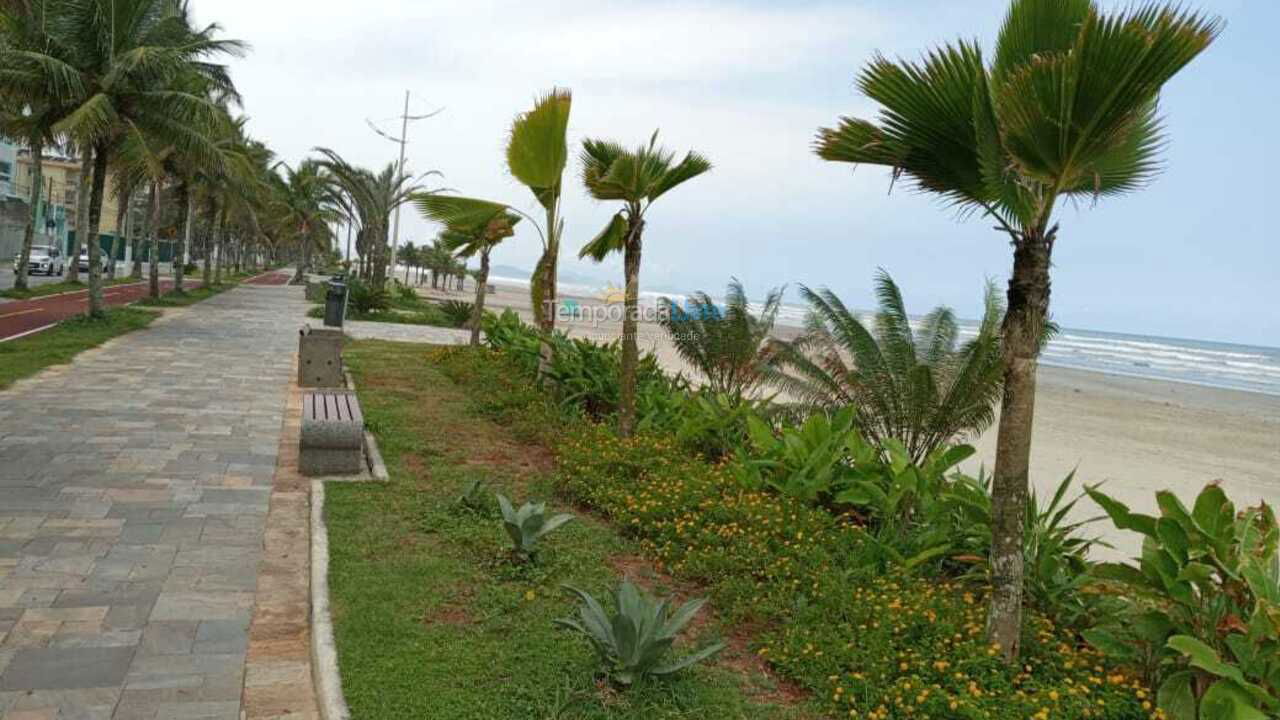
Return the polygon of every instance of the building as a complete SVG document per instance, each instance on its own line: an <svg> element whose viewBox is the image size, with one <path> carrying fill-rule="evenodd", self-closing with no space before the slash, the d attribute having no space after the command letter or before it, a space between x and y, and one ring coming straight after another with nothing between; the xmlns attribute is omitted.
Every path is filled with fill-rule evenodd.
<svg viewBox="0 0 1280 720"><path fill-rule="evenodd" d="M14 177L16 173L17 157L17 149L15 145L0 137L0 202L10 198L18 197L14 183Z"/></svg>
<svg viewBox="0 0 1280 720"><path fill-rule="evenodd" d="M36 228L42 239L47 242L56 241L69 250L73 232L77 231L78 186L81 170L80 160L56 155L44 155L42 166L42 177L41 205ZM110 175L107 175L99 227L100 239L106 247L118 232L116 225L118 204ZM17 151L15 181L20 196L29 198L30 189L34 174L34 169L29 150L21 149Z"/></svg>
<svg viewBox="0 0 1280 720"><path fill-rule="evenodd" d="M19 252L26 224L27 212L27 205L19 196L16 184L17 164L17 147L13 144L0 137L0 262L7 262Z"/></svg>

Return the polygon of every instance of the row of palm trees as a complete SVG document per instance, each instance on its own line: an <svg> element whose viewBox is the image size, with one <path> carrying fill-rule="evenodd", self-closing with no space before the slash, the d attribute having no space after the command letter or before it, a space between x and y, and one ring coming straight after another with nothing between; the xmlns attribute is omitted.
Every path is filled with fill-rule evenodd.
<svg viewBox="0 0 1280 720"><path fill-rule="evenodd" d="M935 48L920 63L875 57L857 78L860 89L882 107L877 121L845 116L834 128L819 129L813 150L827 161L886 166L966 215L978 214L993 224L1014 250L1000 337L1002 385L993 491L992 595L988 615L988 637L1009 662L1018 658L1022 628L1023 522L1027 499L1037 360L1048 327L1051 257L1059 232L1056 211L1064 200L1091 201L1140 189L1158 173L1165 141L1158 112L1158 96L1164 84L1214 41L1222 22L1179 7L1150 4L1104 14L1092 0L1013 0L989 61L976 42L961 41ZM544 250L531 283L536 322L546 333L554 329L555 273L563 222L560 216L562 179L569 153L565 137L572 98L567 90L554 90L514 121L507 145L507 170L531 191L546 213L542 223L506 203L440 194L416 198L422 213L446 227L442 237L463 254L480 254L483 275L491 251L523 217L537 230ZM583 246L580 255L598 261L615 252L623 254L626 284L619 431L626 436L634 430L637 353L636 314L645 215L653 201L678 185L710 170L710 162L693 152L679 161L656 145L656 135L632 151L614 142L587 139L581 146L582 181L589 196L620 206L604 230ZM857 332L854 326L832 311L828 331L838 337ZM481 282L476 305L482 306L484 288Z"/></svg>
<svg viewBox="0 0 1280 720"><path fill-rule="evenodd" d="M220 283L225 268L255 269L261 261L279 261L286 253L301 255L300 272L309 267L312 250L330 246L332 221L356 217L370 235L385 234L380 195L365 193L364 181L336 156L303 164L295 170L276 162L266 145L248 135L239 94L222 59L240 55L247 49L243 42L221 37L218 25L195 26L188 0L6 0L0 3L0 134L28 146L32 157L31 212L18 261L17 287L23 290L40 198L45 150L57 148L81 159L73 259L83 245L88 254L89 315L101 316L104 311L98 237L109 174L118 199L117 228L123 228L136 205L145 207L142 232L150 246L150 293L159 296L159 241L167 236L175 246L173 268L176 291L183 291L185 261L193 249L203 254L203 283ZM392 173L383 173L382 183L407 185ZM123 233L117 232L111 257L120 253ZM78 281L78 267L72 262L69 280Z"/></svg>

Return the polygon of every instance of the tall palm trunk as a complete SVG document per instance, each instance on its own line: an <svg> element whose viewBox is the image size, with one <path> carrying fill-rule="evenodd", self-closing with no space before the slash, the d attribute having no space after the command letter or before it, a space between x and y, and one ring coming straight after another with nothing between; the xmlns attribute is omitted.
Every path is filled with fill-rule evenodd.
<svg viewBox="0 0 1280 720"><path fill-rule="evenodd" d="M623 334L621 352L621 377L619 419L619 434L623 437L629 437L634 433L636 406L636 378L638 363L638 313L639 273L641 265L643 220L633 213L628 232L628 237L624 252L625 292L624 303Z"/></svg>
<svg viewBox="0 0 1280 720"><path fill-rule="evenodd" d="M93 168L92 188L89 203L89 220L84 242L88 250L89 300L88 315L96 318L105 316L105 308L100 258L100 246L98 239L105 186L105 178L109 160L109 148L105 145L98 145L92 148Z"/></svg>
<svg viewBox="0 0 1280 720"><path fill-rule="evenodd" d="M149 287L149 296L153 299L160 299L159 266L159 240L158 236L161 220L161 190L158 182L152 182L151 189L153 198L151 228L148 251L149 261L148 273Z"/></svg>
<svg viewBox="0 0 1280 720"><path fill-rule="evenodd" d="M990 562L993 586L988 616L988 636L1009 662L1019 656L1022 609L1024 548L1023 533L1027 498L1038 358L1048 314L1050 295L1050 262L1055 230L1027 232L1016 241L1013 268L1007 291L1007 309L1002 329L1002 350L1005 370L992 493L992 545Z"/></svg>
<svg viewBox="0 0 1280 720"><path fill-rule="evenodd" d="M35 228L39 219L41 199L43 187L43 138L36 137L30 144L32 157L31 202L29 220L24 231L14 283L15 290L28 290L28 279L30 255L34 240ZM73 256L71 261L74 269L76 258Z"/></svg>
<svg viewBox="0 0 1280 720"><path fill-rule="evenodd" d="M179 293L185 292L184 285L185 266L187 250L190 246L194 212L194 207L190 200L189 184L182 182L179 187L180 198L183 220L183 228L179 238L178 244L175 249L173 263L173 271L175 283L174 292Z"/></svg>
<svg viewBox="0 0 1280 720"><path fill-rule="evenodd" d="M544 254L535 269L535 273L541 271L543 277L534 279L535 293L542 297L535 297L534 314L540 328L547 336L554 332L556 316L558 263L559 244L562 224L558 217L559 201L558 197L546 211L547 245ZM544 338L540 345L538 375L542 380L547 378L553 359L553 349L549 339Z"/></svg>
<svg viewBox="0 0 1280 720"><path fill-rule="evenodd" d="M219 231L220 214L214 201L210 200L209 207L209 229L203 240L203 252L202 283L206 288L212 285L212 268L213 246L216 237Z"/></svg>
<svg viewBox="0 0 1280 720"><path fill-rule="evenodd" d="M126 228L128 220L128 210L129 204L127 198L121 198L117 209L116 220L116 232L113 237L110 253L111 262L108 268L108 277L112 279L116 278L116 260L125 242L127 242Z"/></svg>
<svg viewBox="0 0 1280 720"><path fill-rule="evenodd" d="M72 245L69 252L69 269L67 278L68 282L79 282L78 256L81 248L89 234L91 204L90 200L94 173L91 148L84 151L81 160L81 170L77 187L77 199L76 230Z"/></svg>
<svg viewBox="0 0 1280 720"><path fill-rule="evenodd" d="M228 233L226 225L228 211L225 205L221 210L218 225L218 232L215 239L215 265L213 281L213 285L220 285L222 281L222 273Z"/></svg>
<svg viewBox="0 0 1280 720"><path fill-rule="evenodd" d="M481 252L481 261L476 292L476 297L470 321L470 346L479 346L480 342L481 322L483 318L485 300L490 264L490 249L486 246Z"/></svg>

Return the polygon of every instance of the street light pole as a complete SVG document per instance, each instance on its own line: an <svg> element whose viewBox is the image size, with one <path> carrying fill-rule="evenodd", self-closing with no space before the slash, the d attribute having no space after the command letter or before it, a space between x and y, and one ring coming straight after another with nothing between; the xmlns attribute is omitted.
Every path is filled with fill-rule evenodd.
<svg viewBox="0 0 1280 720"><path fill-rule="evenodd" d="M404 109L402 116L402 129L400 137L400 153L397 168L397 176L403 176L404 172L405 156L409 115L409 107L410 91L406 89ZM393 237L390 267L393 278L396 271L396 265L400 227L400 205L396 204L393 228Z"/></svg>

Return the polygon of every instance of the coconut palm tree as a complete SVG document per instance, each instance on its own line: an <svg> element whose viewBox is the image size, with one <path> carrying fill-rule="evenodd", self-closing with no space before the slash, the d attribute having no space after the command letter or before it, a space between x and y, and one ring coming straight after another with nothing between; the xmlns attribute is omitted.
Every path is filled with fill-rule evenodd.
<svg viewBox="0 0 1280 720"><path fill-rule="evenodd" d="M92 165L92 186L89 197L87 226L83 228L89 253L89 315L98 316L104 312L97 239L107 170L129 133L138 132L174 145L182 150L213 154L205 129L219 110L206 93L191 92L191 77L200 77L201 87L234 96L235 91L225 67L210 61L221 55L239 55L245 47L241 42L217 38L220 30L216 24L197 29L192 25L187 2L178 0L64 0L56 17L57 32L67 47L68 64L76 70L78 91L73 99L75 108L54 127L83 146L86 171Z"/></svg>
<svg viewBox="0 0 1280 720"><path fill-rule="evenodd" d="M681 357L702 373L713 392L727 396L735 403L762 381L772 351L770 347L770 335L780 308L783 291L777 288L769 292L758 315L752 313L742 284L735 278L729 283L723 304L718 304L704 292L695 293L682 307L667 299L663 300L665 311L659 319Z"/></svg>
<svg viewBox="0 0 1280 720"><path fill-rule="evenodd" d="M79 77L67 62L67 49L50 25L56 25L57 4L44 0L11 0L0 4L0 106L0 135L24 142L31 151L32 166L29 219L25 228L16 270L15 289L27 290L29 260L41 204L44 148L59 141L55 126L70 111L72 99L82 92ZM76 268L73 255L71 269Z"/></svg>
<svg viewBox="0 0 1280 720"><path fill-rule="evenodd" d="M385 286L388 270L388 243L391 217L394 210L425 190L417 180L440 173L431 171L416 179L402 174L394 162L378 173L353 165L329 148L315 148L323 156L318 162L331 176L330 182L347 197L346 206L358 215L361 227L360 234L365 249L361 251L362 256L368 255L371 265L370 280L378 288Z"/></svg>
<svg viewBox="0 0 1280 720"><path fill-rule="evenodd" d="M875 57L857 80L864 93L882 106L879 122L849 117L818 133L815 150L825 160L886 166L966 213L982 213L1012 243L1014 256L1002 333L1004 378L993 487L992 593L988 618L988 635L1010 661L1018 656L1022 605L1022 528L1027 495L1037 359L1049 309L1051 255L1060 231L1054 214L1061 201L1110 197L1141 188L1158 173L1164 141L1157 108L1161 87L1215 40L1221 22L1178 7L1149 4L1104 14L1092 0L1014 0L1000 31L993 58L987 64L976 42L959 42L938 47L917 63Z"/></svg>
<svg viewBox="0 0 1280 720"><path fill-rule="evenodd" d="M869 324L850 311L833 292L802 287L801 291L810 308L805 324L806 332L794 341L774 341L769 380L806 410L831 411L854 407L861 432L878 445L891 438L901 441L914 461L921 461L934 449L961 436L977 436L993 422L1003 374L999 329L1005 311L995 284L988 283L984 300L985 312L975 337L960 345L958 323L949 307L936 307L913 327L897 284L882 270L874 281L879 307Z"/></svg>
<svg viewBox="0 0 1280 720"><path fill-rule="evenodd" d="M613 252L622 252L624 256L625 287L619 416L619 433L629 437L634 429L636 376L638 362L637 323L640 265L645 214L654 201L673 188L710 170L712 163L692 150L677 164L674 155L657 146L657 131L648 143L631 152L616 142L589 139L584 141L581 157L583 182L589 194L600 201L621 201L622 206L603 231L581 249L578 257L590 257L598 263Z"/></svg>
<svg viewBox="0 0 1280 720"><path fill-rule="evenodd" d="M317 246L328 247L329 223L339 215L329 203L329 184L332 180L321 160L308 159L299 164L296 170L282 162L277 166L284 168L284 176L273 173L276 202L276 217L288 236L296 241L299 252L299 260L293 282L299 283L304 281L306 272L310 269L312 253Z"/></svg>
<svg viewBox="0 0 1280 720"><path fill-rule="evenodd" d="M440 239L442 246L459 257L479 256L480 267L476 276L476 295L470 322L470 345L479 346L491 251L501 242L514 234L514 227L522 217L512 211L504 204L468 198L436 194L425 194L416 198L416 203L425 217L445 225Z"/></svg>

